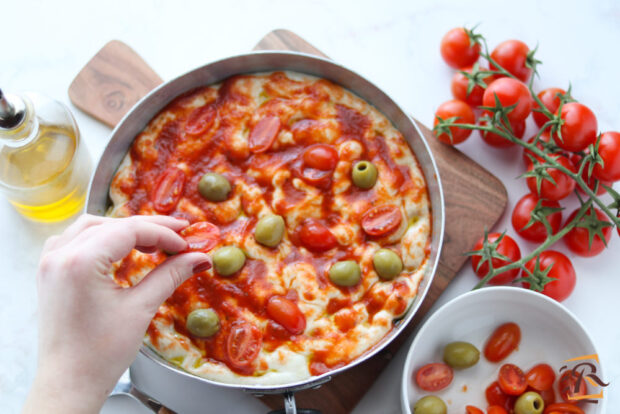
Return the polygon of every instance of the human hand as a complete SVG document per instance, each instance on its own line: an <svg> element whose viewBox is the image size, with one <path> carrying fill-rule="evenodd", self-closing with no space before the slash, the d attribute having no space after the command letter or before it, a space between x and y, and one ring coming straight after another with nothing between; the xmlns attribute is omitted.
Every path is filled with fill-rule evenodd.
<svg viewBox="0 0 620 414"><path fill-rule="evenodd" d="M44 246L37 275L39 310L39 354L36 378L24 408L24 413L98 413L114 384L136 356L149 323L159 306L181 283L192 275L212 267L207 254L194 252L173 256L152 271L138 284L129 288L121 288L109 276L112 263L128 255L133 248L146 252L162 249L171 252L180 252L187 248L187 243L176 232L189 225L187 221L165 216L136 216L119 219L84 215L58 236L51 237Z"/></svg>

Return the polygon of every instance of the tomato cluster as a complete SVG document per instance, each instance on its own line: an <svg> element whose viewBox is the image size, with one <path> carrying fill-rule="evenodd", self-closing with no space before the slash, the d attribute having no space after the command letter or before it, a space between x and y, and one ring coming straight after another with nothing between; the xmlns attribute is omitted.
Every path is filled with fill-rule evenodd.
<svg viewBox="0 0 620 414"><path fill-rule="evenodd" d="M481 139L490 146L515 152L515 141L507 138L506 133L518 139L523 139L530 114L538 131L528 142L536 141L537 148L554 159L552 163L527 148L523 153L526 182L530 192L519 200L512 213L512 224L515 231L522 239L541 244L571 223L563 239L569 250L580 257L591 257L601 253L610 241L613 226L608 216L597 208L590 207L576 224L572 223L579 211L574 210L563 224L562 208L559 202L578 190L585 193L572 175L580 172L584 182L597 196L606 193L605 187L620 179L620 132L605 132L599 135L596 116L590 108L572 98L569 91L556 87L546 88L533 96L531 81L537 63L534 54L524 42L517 40L508 40L501 43L490 53L481 48L481 36L463 28L456 28L449 31L441 41L441 55L447 64L458 70L451 80L451 90L454 98L440 105L436 112L434 121L436 138L448 145L458 144L469 138L473 130L479 130ZM556 280L546 280L533 288L559 301L569 297L575 285L575 273L569 258L555 250L547 250L525 264L524 277L535 269L538 275L552 267L545 276ZM521 252L515 240L509 236L494 233L480 240L473 249L477 252L495 242L497 255L490 257L472 255L472 265L478 277L483 278L489 273L490 262L495 269L521 260ZM492 277L488 282L492 284L505 284L513 282L521 272L521 265ZM600 162L594 162L589 154L594 147ZM589 162L595 163L591 169Z"/></svg>

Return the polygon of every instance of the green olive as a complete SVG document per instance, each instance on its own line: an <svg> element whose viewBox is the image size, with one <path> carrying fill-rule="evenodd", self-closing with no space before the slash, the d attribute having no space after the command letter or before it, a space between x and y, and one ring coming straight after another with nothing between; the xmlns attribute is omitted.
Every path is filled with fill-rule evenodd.
<svg viewBox="0 0 620 414"><path fill-rule="evenodd" d="M261 218L257 223L255 229L255 240L259 243L269 247L275 247L282 239L285 229L285 223L283 218L278 215L269 215Z"/></svg>
<svg viewBox="0 0 620 414"><path fill-rule="evenodd" d="M532 391L522 394L516 401L514 409L516 414L539 414L543 413L545 404L540 394Z"/></svg>
<svg viewBox="0 0 620 414"><path fill-rule="evenodd" d="M220 248L213 253L212 261L215 269L218 274L222 276L229 276L237 272L243 267L246 258L244 253L240 248L233 246L226 246Z"/></svg>
<svg viewBox="0 0 620 414"><path fill-rule="evenodd" d="M445 346L443 356L443 361L453 368L458 369L468 368L474 365L479 361L480 353L478 349L473 344L466 342L459 341L453 342Z"/></svg>
<svg viewBox="0 0 620 414"><path fill-rule="evenodd" d="M231 190L231 184L223 175L215 173L205 173L201 178L198 184L198 189L201 196L210 201L214 201L214 202L226 200Z"/></svg>
<svg viewBox="0 0 620 414"><path fill-rule="evenodd" d="M377 178L378 173L377 169L374 164L366 160L357 162L353 167L352 172L352 179L355 185L360 188L366 190L371 188L375 185Z"/></svg>
<svg viewBox="0 0 620 414"><path fill-rule="evenodd" d="M350 287L356 285L360 281L361 277L361 270L359 266L356 262L351 260L345 261L340 261L331 266L329 273L329 277L332 282L337 285Z"/></svg>
<svg viewBox="0 0 620 414"><path fill-rule="evenodd" d="M430 395L421 398L414 404L413 411L414 414L447 414L447 407L443 400L436 396Z"/></svg>
<svg viewBox="0 0 620 414"><path fill-rule="evenodd" d="M383 248L378 250L374 253L373 260L374 267L378 275L383 279L389 280L393 279L401 273L403 268L403 264L400 257L393 250Z"/></svg>
<svg viewBox="0 0 620 414"><path fill-rule="evenodd" d="M215 311L211 309L203 309L196 309L189 314L186 321L186 327L191 334L198 337L208 337L212 336L220 330L220 323L219 318Z"/></svg>

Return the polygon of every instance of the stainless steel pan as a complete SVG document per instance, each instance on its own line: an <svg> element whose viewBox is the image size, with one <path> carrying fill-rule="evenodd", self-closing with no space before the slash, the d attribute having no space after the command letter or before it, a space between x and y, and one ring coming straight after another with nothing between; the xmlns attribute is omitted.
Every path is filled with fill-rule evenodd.
<svg viewBox="0 0 620 414"><path fill-rule="evenodd" d="M432 236L428 272L420 286L418 295L404 316L396 322L392 331L374 348L346 366L324 374L301 381L274 386L246 385L221 383L192 375L169 363L145 346L140 350L146 357L178 375L189 377L196 381L224 387L243 389L254 394L284 394L286 414L296 412L293 393L300 390L316 387L328 381L334 376L373 357L402 332L412 319L426 295L436 270L444 232L444 203L438 170L430 150L421 133L413 121L391 98L370 82L351 70L329 60L298 52L266 51L234 56L205 65L159 86L142 99L130 110L113 131L111 138L98 164L90 186L87 201L87 213L103 215L109 206L108 190L112 177L135 137L164 106L179 95L196 87L216 83L232 75L275 70L288 70L300 72L328 79L348 89L372 104L388 117L404 136L417 158L425 176L432 209Z"/></svg>

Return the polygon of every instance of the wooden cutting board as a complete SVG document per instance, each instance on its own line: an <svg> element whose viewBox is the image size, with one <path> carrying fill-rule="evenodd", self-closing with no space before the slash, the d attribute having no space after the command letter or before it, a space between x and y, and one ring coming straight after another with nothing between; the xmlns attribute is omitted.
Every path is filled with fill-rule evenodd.
<svg viewBox="0 0 620 414"><path fill-rule="evenodd" d="M490 229L502 215L507 203L506 189L496 177L456 149L439 142L427 127L416 121L430 146L438 166L444 191L446 224L443 248L435 278L426 298L410 326L383 351L370 360L337 376L319 389L302 391L296 394L297 406L318 409L327 414L340 414L349 413L373 383L416 325L456 275L467 259L464 255L483 234L485 228ZM162 82L158 75L128 46L118 41L111 41L100 50L76 77L69 89L70 100L79 108L110 126L115 126L129 109L143 96ZM319 50L292 32L285 30L276 30L269 33L256 45L255 50L288 50L299 51L326 57ZM282 396L263 396L261 400L271 408L282 408Z"/></svg>

